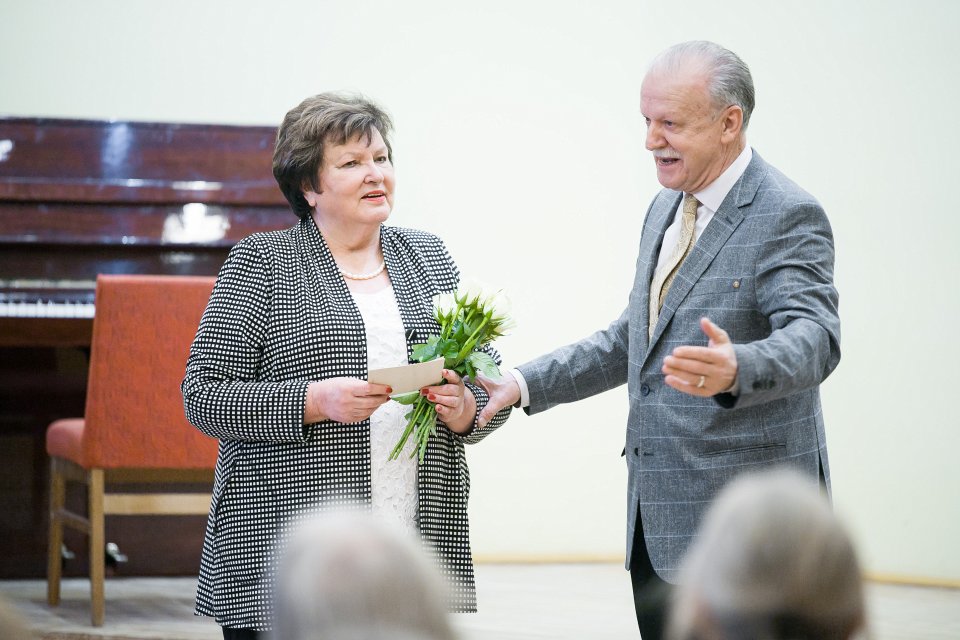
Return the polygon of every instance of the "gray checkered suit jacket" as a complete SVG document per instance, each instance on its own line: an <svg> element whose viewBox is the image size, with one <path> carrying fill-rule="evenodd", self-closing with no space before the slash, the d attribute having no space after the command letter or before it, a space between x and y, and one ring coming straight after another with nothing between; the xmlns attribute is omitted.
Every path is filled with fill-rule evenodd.
<svg viewBox="0 0 960 640"><path fill-rule="evenodd" d="M628 467L627 568L639 509L651 563L662 578L675 582L678 565L713 494L738 473L787 462L816 478L821 464L829 487L829 470L818 386L838 364L840 331L837 292L833 284L834 250L830 224L816 200L754 153L751 162L700 237L672 283L653 335L648 339L648 290L664 235L683 196L678 191L662 190L647 211L639 249L635 280L625 312L606 329L519 367L530 391L530 415L628 383L630 407L624 450ZM679 345L707 345L698 321L704 315L726 330L735 344L740 395L725 394L705 399L680 393L665 384L661 368L664 357Z"/></svg>

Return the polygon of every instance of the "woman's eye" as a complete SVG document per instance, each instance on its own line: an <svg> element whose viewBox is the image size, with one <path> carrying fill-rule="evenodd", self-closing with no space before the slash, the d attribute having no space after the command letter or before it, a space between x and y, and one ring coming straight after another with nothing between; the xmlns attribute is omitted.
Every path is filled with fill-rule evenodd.
<svg viewBox="0 0 960 640"><path fill-rule="evenodd" d="M341 165L342 168L346 168L356 166L357 162L355 160L351 160Z"/></svg>
<svg viewBox="0 0 960 640"><path fill-rule="evenodd" d="M379 156L374 160L379 163L384 163L388 162L388 157L386 156Z"/></svg>

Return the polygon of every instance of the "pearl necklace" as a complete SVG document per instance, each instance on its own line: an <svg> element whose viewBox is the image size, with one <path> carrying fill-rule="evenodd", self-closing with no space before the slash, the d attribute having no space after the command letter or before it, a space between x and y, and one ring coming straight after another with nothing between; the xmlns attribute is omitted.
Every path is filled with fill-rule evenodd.
<svg viewBox="0 0 960 640"><path fill-rule="evenodd" d="M372 272L365 274L355 274L344 270L338 266L339 273L344 277L348 279L361 281L364 280L369 280L375 278L383 272L385 268L385 261L382 259L378 268Z"/></svg>

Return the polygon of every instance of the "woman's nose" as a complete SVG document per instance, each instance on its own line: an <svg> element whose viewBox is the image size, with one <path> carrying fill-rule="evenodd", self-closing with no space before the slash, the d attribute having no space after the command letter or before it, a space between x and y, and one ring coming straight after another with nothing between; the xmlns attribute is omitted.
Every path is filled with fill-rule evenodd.
<svg viewBox="0 0 960 640"><path fill-rule="evenodd" d="M370 163L368 166L368 171L366 179L366 182L377 184L383 181L383 173L379 166L375 163Z"/></svg>

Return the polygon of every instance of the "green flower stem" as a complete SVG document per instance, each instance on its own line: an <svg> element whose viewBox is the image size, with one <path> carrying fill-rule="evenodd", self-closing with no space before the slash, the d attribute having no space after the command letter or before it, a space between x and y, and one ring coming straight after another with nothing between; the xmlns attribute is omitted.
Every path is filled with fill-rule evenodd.
<svg viewBox="0 0 960 640"><path fill-rule="evenodd" d="M426 418L431 417L429 410L431 404L426 398L421 396L415 403L412 414L399 441L389 456L389 461L398 458L411 434L417 430L416 441L419 445L419 426Z"/></svg>
<svg viewBox="0 0 960 640"><path fill-rule="evenodd" d="M390 461L398 458L402 452L411 434L414 436L415 446L409 457L419 454L420 462L423 462L429 437L435 429L436 419L434 404L425 397L420 396L415 403L413 410L406 427L399 441L389 456Z"/></svg>
<svg viewBox="0 0 960 640"><path fill-rule="evenodd" d="M464 359L468 354L472 352L477 343L480 332L485 327L492 317L492 312L485 314L482 322L466 341L458 354L458 363Z"/></svg>
<svg viewBox="0 0 960 640"><path fill-rule="evenodd" d="M446 320L441 328L441 339L448 339L450 330L454 323L454 319L459 316L464 307L464 301L458 301L458 305L454 312L449 318L449 324Z"/></svg>
<svg viewBox="0 0 960 640"><path fill-rule="evenodd" d="M422 464L429 438L435 429L436 421L435 405L424 397L422 400L422 406L424 410L419 420L415 434L415 449L411 452L410 457L419 454L419 459Z"/></svg>

